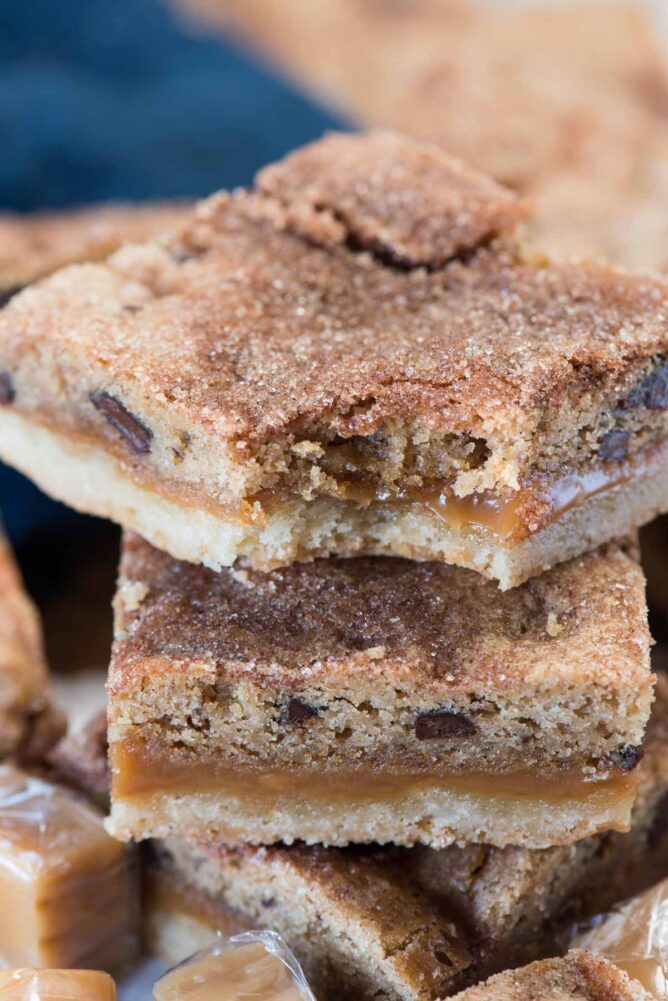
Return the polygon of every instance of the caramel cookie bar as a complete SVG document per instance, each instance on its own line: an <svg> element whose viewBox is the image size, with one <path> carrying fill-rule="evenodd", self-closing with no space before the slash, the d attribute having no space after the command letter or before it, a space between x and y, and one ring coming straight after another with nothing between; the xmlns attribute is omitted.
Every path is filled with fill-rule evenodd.
<svg viewBox="0 0 668 1001"><path fill-rule="evenodd" d="M64 716L52 703L47 669L44 657L41 630L37 611L26 593L8 543L0 528L0 759L12 756L26 760L37 759L62 736L65 728Z"/></svg>
<svg viewBox="0 0 668 1001"><path fill-rule="evenodd" d="M23 287L70 263L102 259L125 243L145 241L177 226L184 221L190 210L189 206L177 203L117 204L110 203L61 212L46 212L23 215L0 212L0 305Z"/></svg>
<svg viewBox="0 0 668 1001"><path fill-rule="evenodd" d="M583 951L574 950L565 957L540 961L520 969L499 974L487 981L456 995L453 1001L653 1001L655 995L646 991L639 981L630 977L620 968L604 959Z"/></svg>
<svg viewBox="0 0 668 1001"><path fill-rule="evenodd" d="M504 594L478 574L440 564L381 558L317 561L264 574L247 570L214 571L173 560L133 534L125 538L116 603L116 633L108 686L114 832L121 837L183 836L196 840L219 837L229 841L386 842L443 845L456 841L537 846L566 843L608 827L625 829L635 794L635 775L652 697L643 578L631 545L612 543Z"/></svg>
<svg viewBox="0 0 668 1001"><path fill-rule="evenodd" d="M661 685L647 753L640 767L641 791L629 834L605 832L567 848L532 851L524 848L480 849L476 867L468 849L357 849L188 845L176 839L147 843L145 937L150 947L175 963L210 943L217 930L231 935L251 926L278 929L296 953L320 1001L337 1001L342 995L372 1001L381 989L388 1001L436 1001L496 971L553 954L575 918L592 915L635 892L668 871L668 827L665 814L668 789L667 691ZM412 863L420 854L442 855L441 882L420 877L420 866ZM449 869L452 878L446 890L445 875Z"/></svg>
<svg viewBox="0 0 668 1001"><path fill-rule="evenodd" d="M660 677L642 760L637 769L639 789L629 833L607 831L566 847L537 850L475 846L437 850L425 848L370 848L236 847L214 844L193 846L174 838L145 844L146 873L145 934L151 947L175 963L210 943L216 930L231 935L250 927L279 928L307 967L321 1001L336 1001L349 990L364 1001L377 997L377 980L386 985L386 998L431 1001L501 969L553 954L573 923L603 911L668 874L668 681ZM98 794L98 777L106 762L101 719L90 723L88 738L68 742L70 760L78 753L77 784ZM400 935L415 949L395 947Z"/></svg>
<svg viewBox="0 0 668 1001"><path fill-rule="evenodd" d="M169 241L122 249L105 264L73 266L15 297L0 316L0 454L55 496L82 510L111 517L177 557L219 568L243 556L259 570L326 555L399 555L414 559L438 559L476 569L508 588L641 523L668 505L668 285L658 277L632 275L592 263L553 264L521 251L514 230L526 207L506 191L432 148L385 133L328 137L260 173L254 191L215 196L199 208L191 224Z"/></svg>

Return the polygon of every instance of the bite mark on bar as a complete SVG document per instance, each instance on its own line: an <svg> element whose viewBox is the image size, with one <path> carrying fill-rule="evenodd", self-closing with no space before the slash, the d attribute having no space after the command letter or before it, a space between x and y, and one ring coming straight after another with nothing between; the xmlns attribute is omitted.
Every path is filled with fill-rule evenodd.
<svg viewBox="0 0 668 1001"><path fill-rule="evenodd" d="M418 740L443 739L454 737L466 737L471 736L477 732L477 728L475 724L468 716L447 710L432 710L418 715L415 726L415 734Z"/></svg>
<svg viewBox="0 0 668 1001"><path fill-rule="evenodd" d="M153 432L143 424L140 420L127 410L120 401L103 390L99 390L90 395L90 399L94 406L131 446L139 454L146 454L150 452L153 436Z"/></svg>

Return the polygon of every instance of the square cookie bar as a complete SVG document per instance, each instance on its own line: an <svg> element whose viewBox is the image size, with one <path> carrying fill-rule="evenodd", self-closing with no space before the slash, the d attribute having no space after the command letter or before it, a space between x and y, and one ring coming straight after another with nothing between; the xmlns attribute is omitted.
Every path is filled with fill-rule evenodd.
<svg viewBox="0 0 668 1001"><path fill-rule="evenodd" d="M604 828L625 829L636 792L635 774L653 694L643 579L633 544L611 543L504 594L478 574L445 565L387 558L317 561L265 573L242 570L215 571L174 560L135 535L126 534L116 602L116 633L108 686L109 739L112 770L112 829L119 838L167 836L261 843L277 841L426 843L479 842L541 846L568 843Z"/></svg>
<svg viewBox="0 0 668 1001"><path fill-rule="evenodd" d="M668 284L659 277L629 274L590 262L554 263L521 249L515 231L527 208L509 192L431 147L384 133L326 138L260 173L253 191L213 196L175 237L121 250L104 264L69 267L12 299L0 317L0 454L50 493L81 510L113 518L174 556L218 569L242 556L260 570L325 555L392 555L464 565L509 587L638 526L668 505Z"/></svg>
<svg viewBox="0 0 668 1001"><path fill-rule="evenodd" d="M150 946L174 963L210 943L217 930L230 935L251 927L278 928L306 967L320 1001L336 1001L352 992L363 1001L376 998L379 981L389 1001L431 1001L501 969L520 965L554 953L557 943L566 945L573 922L585 919L646 888L668 874L668 682L660 676L643 756L637 770L639 790L628 833L606 831L569 846L539 850L512 847L380 848L227 847L220 844L188 845L179 840L146 842L145 937ZM98 798L106 760L103 720L98 716L82 734L73 735L60 745L61 774ZM403 935L412 948L396 946Z"/></svg>
<svg viewBox="0 0 668 1001"><path fill-rule="evenodd" d="M62 734L65 728L64 716L52 704L47 669L44 657L41 629L37 611L26 593L10 547L0 527L0 760L9 756L25 759L39 758Z"/></svg>
<svg viewBox="0 0 668 1001"><path fill-rule="evenodd" d="M149 842L146 847L145 937L150 947L174 963L210 943L217 931L230 935L251 927L278 928L295 951L321 1001L335 1001L349 994L364 1001L377 998L379 985L388 1001L434 1001L499 970L533 961L566 946L573 922L601 912L668 873L668 685L660 678L644 759L638 767L640 790L629 833L604 832L568 847L534 850L518 848L378 849L332 849L293 847L226 847L220 844L188 845L175 839ZM100 766L89 756L94 775Z"/></svg>

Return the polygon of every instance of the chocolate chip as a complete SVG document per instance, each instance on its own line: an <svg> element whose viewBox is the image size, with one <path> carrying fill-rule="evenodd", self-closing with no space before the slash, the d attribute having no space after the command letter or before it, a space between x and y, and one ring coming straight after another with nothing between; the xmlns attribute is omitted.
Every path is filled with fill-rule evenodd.
<svg viewBox="0 0 668 1001"><path fill-rule="evenodd" d="M261 903L264 908L271 908L275 903L275 898L271 897L262 899Z"/></svg>
<svg viewBox="0 0 668 1001"><path fill-rule="evenodd" d="M473 735L477 729L475 723L465 715L447 710L438 709L419 714L416 720L415 729L416 738L420 740L439 739L446 739L452 737L465 737Z"/></svg>
<svg viewBox="0 0 668 1001"><path fill-rule="evenodd" d="M286 724L292 724L304 722L318 716L318 709L308 704L298 697L290 697L283 706L281 712L281 721Z"/></svg>
<svg viewBox="0 0 668 1001"><path fill-rule="evenodd" d="M612 754L611 756L617 766L623 771L627 772L633 770L639 763L643 755L643 751L642 747L631 745L624 745Z"/></svg>
<svg viewBox="0 0 668 1001"><path fill-rule="evenodd" d="M645 405L650 409L665 409L668 405L668 366L665 365L660 368L656 369L648 378L645 383Z"/></svg>
<svg viewBox="0 0 668 1001"><path fill-rule="evenodd" d="M125 304L122 308L125 313L135 314L141 311L143 307L138 304Z"/></svg>
<svg viewBox="0 0 668 1001"><path fill-rule="evenodd" d="M643 382L630 393L623 405L626 409L644 406L650 409L664 409L668 407L668 363L658 367L647 376Z"/></svg>
<svg viewBox="0 0 668 1001"><path fill-rule="evenodd" d="M98 411L102 413L110 425L116 429L138 454L146 454L150 451L153 434L141 421L127 410L119 400L104 391L100 390L90 395L90 400Z"/></svg>
<svg viewBox="0 0 668 1001"><path fill-rule="evenodd" d="M0 405L7 405L12 403L15 398L15 389L11 375L7 372L0 372Z"/></svg>
<svg viewBox="0 0 668 1001"><path fill-rule="evenodd" d="M605 435L600 444L598 455L599 459L604 462L620 462L626 457L631 436L629 432L617 429L611 431Z"/></svg>

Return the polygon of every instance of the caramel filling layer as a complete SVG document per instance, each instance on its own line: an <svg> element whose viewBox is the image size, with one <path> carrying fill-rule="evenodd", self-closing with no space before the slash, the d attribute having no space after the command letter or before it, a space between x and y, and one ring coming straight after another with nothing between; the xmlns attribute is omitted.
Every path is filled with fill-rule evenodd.
<svg viewBox="0 0 668 1001"><path fill-rule="evenodd" d="M184 795L215 793L261 804L282 802L287 806L308 802L361 805L400 800L412 795L431 792L481 796L496 800L538 801L550 804L617 805L621 808L634 800L638 781L634 774L611 773L595 780L586 779L580 772L570 771L544 775L528 770L505 773L474 771L464 773L436 774L423 771L379 772L370 768L345 771L287 771L278 769L244 770L224 765L216 760L177 761L165 750L150 748L139 739L132 738L111 745L113 797L117 799L129 799L157 794Z"/></svg>
<svg viewBox="0 0 668 1001"><path fill-rule="evenodd" d="M346 487L346 497L364 506L372 504L388 504L404 506L420 505L452 528L482 528L503 540L525 533L527 529L525 510L528 504L545 510L548 514L540 517L540 527L551 524L567 512L599 494L616 489L642 473L646 464L635 462L564 475L541 489L526 487L502 499L494 491L482 491L462 497L457 496L449 486L439 483L401 490L395 493L380 491L354 484Z"/></svg>

